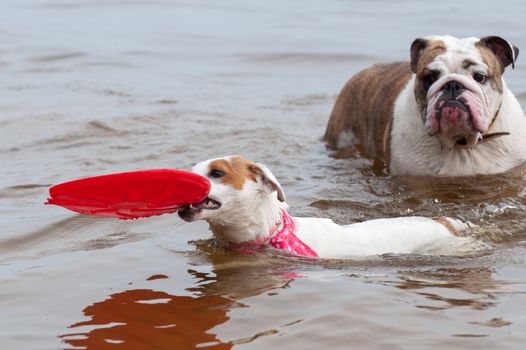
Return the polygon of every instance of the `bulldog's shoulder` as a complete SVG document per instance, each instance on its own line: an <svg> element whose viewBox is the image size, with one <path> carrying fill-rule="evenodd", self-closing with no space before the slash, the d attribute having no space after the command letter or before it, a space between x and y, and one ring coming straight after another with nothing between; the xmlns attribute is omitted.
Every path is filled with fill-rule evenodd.
<svg viewBox="0 0 526 350"><path fill-rule="evenodd" d="M363 85L359 83L375 83L373 82L383 83L387 80L392 80L407 79L410 77L411 73L410 65L408 61L397 61L399 62L378 63L360 71L353 75L349 81L349 83L357 83Z"/></svg>
<svg viewBox="0 0 526 350"><path fill-rule="evenodd" d="M362 145L370 156L385 159L389 159L389 152L388 148L392 114L395 101L400 93L411 79L412 73L409 62L391 62L393 63L376 64L353 75L341 91L335 103L324 138L332 148L342 148L358 143Z"/></svg>

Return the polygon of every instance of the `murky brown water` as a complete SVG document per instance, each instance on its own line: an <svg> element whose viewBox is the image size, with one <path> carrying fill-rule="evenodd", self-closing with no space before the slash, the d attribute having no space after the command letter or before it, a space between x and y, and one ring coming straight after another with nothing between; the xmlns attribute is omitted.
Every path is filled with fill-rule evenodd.
<svg viewBox="0 0 526 350"><path fill-rule="evenodd" d="M5 0L0 11L0 152L2 171L0 178L0 347L8 349L232 349L386 349L462 348L471 349L522 349L525 342L526 312L526 196L524 168L505 175L452 180L421 178L393 178L381 173L370 161L354 157L338 159L330 157L320 139L336 95L352 73L373 63L407 58L410 41L420 35L440 33L461 36L499 34L526 49L525 8L523 1L463 3L448 0L425 5L416 1L267 1L258 3L199 1L71 1ZM215 249L205 223L184 224L174 215L128 222L75 215L57 207L43 207L49 185L82 176L135 169L173 166L183 169L200 160L235 153L266 163L281 181L295 214L329 217L343 223L395 215L454 215L482 226L476 235L492 249L462 256L384 256L367 260L314 262L264 252L256 256L235 256ZM520 55L517 68L504 76L524 106L526 102L526 60Z"/></svg>

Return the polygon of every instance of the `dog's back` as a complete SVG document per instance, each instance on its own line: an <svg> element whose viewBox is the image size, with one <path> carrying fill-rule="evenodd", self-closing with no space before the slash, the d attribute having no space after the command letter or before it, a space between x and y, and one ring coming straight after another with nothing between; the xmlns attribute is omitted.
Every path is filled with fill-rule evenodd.
<svg viewBox="0 0 526 350"><path fill-rule="evenodd" d="M464 237L462 232L470 226L458 220L443 217L436 219L421 217L400 217L371 220L364 222L341 226L329 219L313 218L295 218L299 223L298 237L321 257L328 258L339 258L357 256L370 256L388 253L409 254L434 254L437 250L442 254L458 253L463 246L474 247L475 240L470 237Z"/></svg>
<svg viewBox="0 0 526 350"><path fill-rule="evenodd" d="M356 145L362 145L368 157L377 157L389 162L389 147L393 110L395 101L400 92L407 84L412 74L409 62L392 63L375 65L354 75L343 88L332 111L325 135L325 139L330 148L341 148Z"/></svg>

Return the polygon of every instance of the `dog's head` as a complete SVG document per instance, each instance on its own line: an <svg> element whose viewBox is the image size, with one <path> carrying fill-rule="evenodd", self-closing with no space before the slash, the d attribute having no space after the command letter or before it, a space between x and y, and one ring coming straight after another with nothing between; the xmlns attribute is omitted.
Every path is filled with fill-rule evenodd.
<svg viewBox="0 0 526 350"><path fill-rule="evenodd" d="M416 74L414 89L416 101L428 134L438 136L445 147L451 148L457 146L474 146L488 130L500 107L504 85L502 75L508 64L514 66L518 53L518 49L500 37L495 36L459 39L448 36L418 38L411 44L411 69Z"/></svg>
<svg viewBox="0 0 526 350"><path fill-rule="evenodd" d="M187 206L179 210L179 216L186 221L206 220L214 227L235 227L240 228L246 226L247 235L252 226L263 225L272 225L275 220L275 215L284 204L285 196L280 185L274 176L265 165L251 161L239 156L227 156L229 157L206 160L193 166L192 171L209 179L211 183L211 189L206 199L197 205ZM235 242L249 240L254 237L226 237L227 240ZM223 235L233 234L230 232L223 232ZM244 231L239 235L245 235Z"/></svg>

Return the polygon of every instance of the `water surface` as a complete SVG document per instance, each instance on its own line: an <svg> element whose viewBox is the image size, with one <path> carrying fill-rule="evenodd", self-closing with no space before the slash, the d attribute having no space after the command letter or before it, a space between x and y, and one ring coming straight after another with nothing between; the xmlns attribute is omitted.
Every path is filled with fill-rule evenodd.
<svg viewBox="0 0 526 350"><path fill-rule="evenodd" d="M373 63L407 59L411 40L430 33L463 36L501 35L521 48L526 48L525 5L520 1L446 1L424 4L418 1L268 1L257 3L238 1L73 1L5 0L0 13L0 157L3 170L0 179L0 335L3 347L13 349L170 349L177 348L248 349L351 349L498 348L521 349L525 341L526 239L524 168L502 175L449 180L426 178L392 178L368 160L356 156L332 157L320 140L334 101L345 81L355 72ZM481 226L475 234L489 249L456 256L384 256L358 260L314 262L267 252L252 256L238 256L216 249L205 223L184 224L178 217L169 215L129 222L76 215L57 207L43 206L49 185L79 177L135 169L165 167L187 168L199 160L236 153L267 164L282 183L294 214L329 217L341 223L404 215L452 215ZM526 65L521 55L515 69L504 76L524 107L526 100Z"/></svg>

